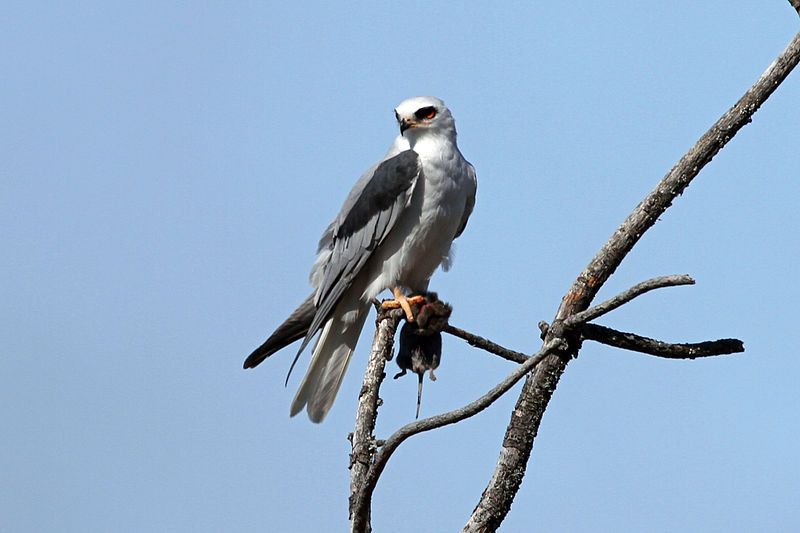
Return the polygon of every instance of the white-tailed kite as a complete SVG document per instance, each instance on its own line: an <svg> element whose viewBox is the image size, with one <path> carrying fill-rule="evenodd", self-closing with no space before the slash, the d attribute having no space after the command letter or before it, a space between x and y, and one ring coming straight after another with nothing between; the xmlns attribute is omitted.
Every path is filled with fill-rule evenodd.
<svg viewBox="0 0 800 533"><path fill-rule="evenodd" d="M402 102L395 110L400 132L385 157L362 176L352 189L338 215L323 233L309 279L314 291L265 342L246 359L244 368L255 367L270 355L297 340L304 339L294 361L321 329L310 364L291 406L292 417L305 407L312 422L321 422L331 408L370 308L370 303L381 291L390 288L410 320L414 320L405 294L425 292L434 270L442 263L448 268L452 241L462 233L474 206L477 182L473 166L465 160L457 146L455 123L450 111L440 99L432 97L415 97Z"/></svg>

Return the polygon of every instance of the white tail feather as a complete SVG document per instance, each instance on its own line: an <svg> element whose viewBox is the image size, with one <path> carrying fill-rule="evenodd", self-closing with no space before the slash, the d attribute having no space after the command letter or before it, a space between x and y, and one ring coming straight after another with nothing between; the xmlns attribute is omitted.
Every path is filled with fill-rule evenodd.
<svg viewBox="0 0 800 533"><path fill-rule="evenodd" d="M325 324L315 347L311 361L291 406L290 415L294 416L306 407L310 419L317 423L322 422L333 404L369 311L369 303L360 303L357 313L347 313L346 320L337 308L331 317Z"/></svg>

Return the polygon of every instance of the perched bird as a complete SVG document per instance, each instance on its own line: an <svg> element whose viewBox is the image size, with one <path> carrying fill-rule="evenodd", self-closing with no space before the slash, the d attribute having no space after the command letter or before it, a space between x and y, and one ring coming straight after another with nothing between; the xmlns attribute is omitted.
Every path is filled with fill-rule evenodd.
<svg viewBox="0 0 800 533"><path fill-rule="evenodd" d="M384 158L365 173L353 187L339 213L322 235L310 277L313 292L266 341L245 360L244 368L255 367L270 355L297 340L303 339L292 366L315 335L320 332L309 366L291 405L290 413L293 417L305 407L311 421L321 422L332 406L373 300L383 290L390 288L411 322L414 318L404 294L426 292L431 276L439 265L449 268L452 241L462 233L474 206L477 183L473 166L465 160L457 146L455 122L444 102L434 97L415 97L402 102L394 111L400 132Z"/></svg>

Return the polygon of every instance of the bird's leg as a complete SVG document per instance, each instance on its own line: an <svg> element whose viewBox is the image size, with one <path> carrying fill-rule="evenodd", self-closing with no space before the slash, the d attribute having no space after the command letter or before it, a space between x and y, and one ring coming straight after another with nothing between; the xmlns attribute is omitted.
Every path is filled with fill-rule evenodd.
<svg viewBox="0 0 800 533"><path fill-rule="evenodd" d="M437 380L437 378L434 373L434 369L432 367L429 371L429 376L432 382Z"/></svg>
<svg viewBox="0 0 800 533"><path fill-rule="evenodd" d="M395 300L384 301L382 304L382 309L394 309L401 307L404 311L408 322L414 322L415 320L413 313L411 309L411 305L417 305L423 303L425 300L424 296L419 295L406 298L399 287L393 287L392 290Z"/></svg>
<svg viewBox="0 0 800 533"><path fill-rule="evenodd" d="M398 287L393 287L392 290L396 300L405 313L408 322L414 322L414 317L409 301Z"/></svg>

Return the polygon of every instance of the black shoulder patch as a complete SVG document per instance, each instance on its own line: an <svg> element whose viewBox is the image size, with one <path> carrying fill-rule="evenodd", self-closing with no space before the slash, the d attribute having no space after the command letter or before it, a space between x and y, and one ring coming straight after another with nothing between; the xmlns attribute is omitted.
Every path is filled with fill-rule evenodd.
<svg viewBox="0 0 800 533"><path fill-rule="evenodd" d="M406 150L382 163L378 166L356 202L337 230L335 238L340 239L348 237L366 225L369 220L376 214L390 208L401 194L408 190L419 172L419 165L418 156L413 150Z"/></svg>

